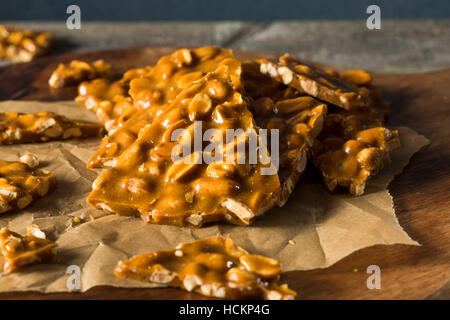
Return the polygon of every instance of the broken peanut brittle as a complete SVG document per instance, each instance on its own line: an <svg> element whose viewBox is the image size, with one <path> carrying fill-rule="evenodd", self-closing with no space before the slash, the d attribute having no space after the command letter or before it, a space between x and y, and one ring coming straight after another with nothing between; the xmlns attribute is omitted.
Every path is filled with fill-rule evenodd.
<svg viewBox="0 0 450 320"><path fill-rule="evenodd" d="M6 228L2 228L0 231L0 238L1 252L5 260L3 267L4 273L10 273L15 272L27 265L45 262L51 259L54 255L53 249L58 245L50 240L45 239L45 235L36 225L30 225L27 229L27 236L22 236L17 233L13 232Z"/></svg>
<svg viewBox="0 0 450 320"><path fill-rule="evenodd" d="M348 110L358 107L365 107L370 105L371 101L365 90L361 91L358 87L339 78L334 72L322 70L322 69L308 65L287 54L279 58L279 65L263 59L256 60L260 65L260 69L261 73L266 74L286 85L291 86L296 89L301 93L306 94Z"/></svg>
<svg viewBox="0 0 450 320"><path fill-rule="evenodd" d="M259 255L251 254L239 247L229 238L215 237L181 244L174 249L159 251L138 255L126 261L119 262L115 269L116 276L178 287L190 292L196 292L209 297L232 299L255 299L288 300L294 299L296 293L288 288L285 284L281 286L277 284L281 270L280 261Z"/></svg>
<svg viewBox="0 0 450 320"><path fill-rule="evenodd" d="M277 171L266 175L262 174L263 169L272 169L270 161L261 161L260 157L269 158L267 150L261 145L259 156L253 165L248 160L248 153L232 152L240 144L247 146L251 137L257 140L257 134L252 115L249 111L240 93L235 90L226 65L221 65L215 72L210 73L183 90L171 104L150 124L143 128L135 142L119 156L116 165L103 173L94 181L93 190L87 200L94 207L122 215L139 215L146 221L151 223L201 226L206 223L224 220L236 224L248 225L254 218L267 210L275 204L279 195L280 186ZM225 136L227 129L242 131L230 141L214 150L192 148L195 134L203 134L209 129L217 129L220 137L212 136L210 141L217 141ZM171 157L182 151L180 146L187 146L192 151L175 160ZM222 156L205 163L205 156L215 157L215 152L228 155L225 162ZM178 129L185 129L176 141L172 141L172 133ZM198 128L197 120L201 120L202 127Z"/></svg>
<svg viewBox="0 0 450 320"><path fill-rule="evenodd" d="M383 127L384 118L388 111L389 104L381 98L381 89L371 86L372 76L364 70L352 70L339 74L334 75L359 87L361 91L365 90L371 98L371 105L366 107L357 107L351 110L346 110L332 106L326 119L323 131L314 143L314 154L312 158L313 163L320 171L324 181L330 191L334 191L337 186L348 188L350 193L356 195L363 195L368 178L376 174L390 162L390 152L400 146L400 140L397 131Z"/></svg>
<svg viewBox="0 0 450 320"><path fill-rule="evenodd" d="M81 83L78 88L79 93L75 100L75 101L84 105L89 110L94 111L101 122L105 125L105 128L108 132L113 126L115 121L124 111L134 107L131 98L127 95L129 84L129 80L121 81L121 80L113 82L107 79L98 78L91 81Z"/></svg>
<svg viewBox="0 0 450 320"><path fill-rule="evenodd" d="M291 87L287 87L260 73L258 64L253 61L248 61L243 64L243 81L246 91L252 99L250 103L250 110L254 115L256 123L260 128L267 129L268 141L272 143L271 134L275 128L279 130L279 176L282 189L279 204L283 205L291 194L299 177L304 169L314 140L322 130L324 119L327 113L327 105L309 96L303 95ZM270 143L267 149L272 150Z"/></svg>
<svg viewBox="0 0 450 320"><path fill-rule="evenodd" d="M70 120L63 116L47 111L44 111L33 114L29 113L5 112L0 114L0 144L17 144L24 143L43 142L53 140L59 140L75 138L98 137L103 133L103 127L99 124L86 121L76 120Z"/></svg>
<svg viewBox="0 0 450 320"><path fill-rule="evenodd" d="M17 208L22 209L29 205L32 201L44 196L52 189L56 186L56 179L52 173L44 169L32 169L27 164L20 162L12 162L4 160L0 160L0 213L2 213Z"/></svg>
<svg viewBox="0 0 450 320"><path fill-rule="evenodd" d="M366 182L370 175L375 174L390 162L389 153L400 145L397 131L393 131L382 127L383 117L387 114L388 104L381 99L380 89L371 86L372 76L363 70L351 70L340 74L330 70L326 71L303 64L288 54L280 58L280 64L278 65L265 60L257 60L260 65L260 71L270 76L279 82L340 107L332 107L330 113L326 118L324 131L314 143L313 163L318 167L329 190L333 191L338 186L348 187L351 194L359 195L363 194ZM298 99L308 99L309 97L299 98Z"/></svg>
<svg viewBox="0 0 450 320"><path fill-rule="evenodd" d="M136 139L140 130L153 121L155 114L152 110L137 110L134 108L129 108L117 119L116 123L123 123L117 130L111 130L102 140L99 149L91 157L88 161L87 166L89 168L106 167L114 167L117 162L118 156L132 144Z"/></svg>
<svg viewBox="0 0 450 320"><path fill-rule="evenodd" d="M326 118L323 131L316 141L314 147L313 163L320 171L329 190L333 191L338 186L347 187L352 195L363 195L368 177L378 172L390 162L389 153L401 145L397 130L390 130L382 126L382 118L376 111L370 108L365 108L353 111L337 110L332 110Z"/></svg>
<svg viewBox="0 0 450 320"><path fill-rule="evenodd" d="M110 135L105 136L98 151L94 154L88 162L88 167L108 167L116 163L116 158L136 139L139 132L145 125L151 123L157 114L161 112L167 104L174 100L181 90L203 77L206 73L214 71L218 67L222 65L228 66L231 80L236 89L242 91L242 85L240 81L240 62L233 57L231 51L214 47L206 47L192 50L180 49L168 56L162 57L146 76L131 79L129 92L133 101L133 106L125 110L121 110L119 115L107 129Z"/></svg>
<svg viewBox="0 0 450 320"><path fill-rule="evenodd" d="M14 28L0 25L0 59L7 59L16 62L30 62L34 57L46 54L50 51L53 40L52 34L48 32L38 32L30 30L21 30Z"/></svg>
<svg viewBox="0 0 450 320"><path fill-rule="evenodd" d="M111 131L115 128L120 127L121 123L117 119L125 112L133 113L138 109L133 105L132 100L129 94L130 84L132 79L144 77L151 72L152 67L148 66L149 67L130 69L123 74L122 78L116 81L111 81L110 79L100 78L89 81L82 82L78 88L78 95L75 99L76 102L84 104L87 109L95 112L100 121L104 124L107 131Z"/></svg>
<svg viewBox="0 0 450 320"><path fill-rule="evenodd" d="M52 74L49 79L49 83L50 87L55 88L62 88L78 84L82 82L87 80L91 80L97 78L104 78L108 79L112 77L111 65L110 65L102 60L95 61L91 64L86 62L77 60L73 60L67 65L60 63Z"/></svg>
<svg viewBox="0 0 450 320"><path fill-rule="evenodd" d="M235 65L238 70L241 64L234 59L230 50L209 46L192 50L186 49L180 49L167 56L162 57L157 63L155 67L147 67L139 69L133 69L126 72L120 80L113 82L106 79L96 79L90 82L84 82L79 87L79 93L75 101L84 104L89 109L94 111L105 126L107 131L114 131L122 125L116 121L127 108L131 109L130 113L153 106L158 107L171 102L184 87L190 85L192 81L200 79L205 73L214 71L222 62L230 66ZM233 75L232 80L236 86L240 85L240 78Z"/></svg>

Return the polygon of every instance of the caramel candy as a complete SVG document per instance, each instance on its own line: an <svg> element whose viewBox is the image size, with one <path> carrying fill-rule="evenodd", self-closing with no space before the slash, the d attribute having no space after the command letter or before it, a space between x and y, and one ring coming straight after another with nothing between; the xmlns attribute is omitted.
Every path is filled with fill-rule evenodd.
<svg viewBox="0 0 450 320"><path fill-rule="evenodd" d="M109 167L116 163L118 156L134 142L140 130L146 125L152 122L156 115L162 112L168 103L172 102L181 91L203 77L206 73L211 72L222 65L227 65L233 86L237 91L242 92L241 74L240 62L233 57L231 51L214 47L205 47L192 50L180 49L167 56L162 57L149 73L144 76L132 79L130 83L130 93L133 103L131 107L120 111L120 116L116 115L111 116L115 119L108 127L109 135L104 138L99 149L88 162L88 167ZM208 90L215 90L212 82ZM220 95L219 91L212 94Z"/></svg>
<svg viewBox="0 0 450 320"><path fill-rule="evenodd" d="M342 80L337 73L332 72L328 72L319 68L308 65L287 54L281 57L278 64L262 59L257 60L260 65L260 71L265 74L286 85L293 87L301 93L306 94L348 110L351 110L357 107L368 107L371 103L370 98L365 90L361 90L356 86L351 83Z"/></svg>
<svg viewBox="0 0 450 320"><path fill-rule="evenodd" d="M46 54L50 51L53 40L52 34L48 32L37 32L30 30L21 30L0 25L0 59L7 59L16 62L30 62L34 57Z"/></svg>
<svg viewBox="0 0 450 320"><path fill-rule="evenodd" d="M63 64L59 64L56 70L54 71L49 79L49 83L50 87L55 88L62 88L78 84L82 82L87 80L91 80L97 78L112 78L111 64L110 65L102 60L98 60L90 64L86 62L77 60L73 60L67 65Z"/></svg>
<svg viewBox="0 0 450 320"><path fill-rule="evenodd" d="M296 293L288 288L287 284L281 285L277 284L281 270L280 261L259 255L251 254L239 247L229 238L216 237L182 244L174 249L159 251L138 255L126 261L119 262L115 270L116 276L178 287L190 292L195 292L210 297L230 299L255 299L288 300L294 299Z"/></svg>
<svg viewBox="0 0 450 320"><path fill-rule="evenodd" d="M0 160L0 214L15 208L22 209L29 205L33 201L44 196L52 189L56 186L56 179L52 173L43 169L33 169L26 164L21 162L13 162L2 160Z"/></svg>
<svg viewBox="0 0 450 320"><path fill-rule="evenodd" d="M280 191L280 184L277 172L273 170L267 150L260 144L259 157L251 164L248 152L239 152L239 144L247 150L251 139L258 139L257 132L252 114L248 110L242 95L236 90L230 76L228 65L221 65L215 72L209 73L182 91L171 104L166 107L154 121L143 128L134 142L118 157L114 167L104 172L94 181L93 190L87 200L94 207L122 215L139 215L149 223L201 226L206 223L224 220L235 224L248 225L256 216L260 215L277 203ZM202 135L209 129L216 129L223 138L228 129L242 131L216 150L227 156L205 161L205 156L213 156L215 152L205 149L197 150L193 142L196 132ZM190 151L175 161L172 154L179 155L179 145L189 147ZM185 129L176 141L172 141L172 134L177 129ZM201 120L201 128L196 127L196 120ZM238 152L227 152L237 148ZM272 174L265 174L264 169ZM262 162L261 158L269 159Z"/></svg>
<svg viewBox="0 0 450 320"><path fill-rule="evenodd" d="M254 61L246 61L243 65L243 81L246 91L252 99L250 103L250 110L255 118L256 123L260 128L267 129L268 141L272 141L271 136L272 129L278 129L279 133L279 176L282 188L279 204L283 205L291 194L298 179L304 170L314 140L322 130L324 119L327 113L327 105L309 96L302 95L296 90L282 84L259 72L259 65ZM268 145L269 150L272 150L272 146Z"/></svg>
<svg viewBox="0 0 450 320"><path fill-rule="evenodd" d="M54 256L53 249L58 245L50 240L45 239L45 234L35 225L30 225L27 229L27 236L22 236L17 233L13 232L6 228L2 228L0 231L0 237L1 251L5 260L3 267L4 273L10 273L18 271L27 265L36 264L48 261Z"/></svg>
<svg viewBox="0 0 450 320"><path fill-rule="evenodd" d="M103 128L100 124L78 120L70 120L63 116L46 111L42 111L34 114L11 112L0 113L0 144L17 144L24 143L43 142L53 140L59 140L75 138L98 137L103 133Z"/></svg>

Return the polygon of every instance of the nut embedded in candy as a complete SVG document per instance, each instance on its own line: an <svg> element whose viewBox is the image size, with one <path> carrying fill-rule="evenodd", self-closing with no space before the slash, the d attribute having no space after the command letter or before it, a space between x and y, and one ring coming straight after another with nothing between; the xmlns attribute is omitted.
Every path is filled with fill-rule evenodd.
<svg viewBox="0 0 450 320"><path fill-rule="evenodd" d="M207 74L202 78L183 90L171 104L166 107L152 123L143 128L136 140L117 159L117 163L98 177L102 187L93 190L87 199L94 208L106 207L119 215L139 215L146 221L151 223L200 226L204 224L224 220L231 223L246 225L277 203L281 192L279 179L276 171L270 175L263 175L262 169L271 167L272 163L263 164L258 158L255 164L249 164L248 155L237 152L236 158L226 151L228 165L234 173L225 178L215 176L208 167L212 164L197 160L205 159L208 150L195 151L189 138L185 141L192 153L179 160L174 160L172 156L175 146L179 146L178 141L170 142L166 141L167 133L173 126L186 129L185 134L196 125L189 114L196 97L208 95L210 106L205 110L202 106L202 126L198 129L201 134L214 128L223 136L227 130L242 130L241 134L222 147L224 151L234 149L241 143L245 147L249 142L249 136L258 139L253 117L241 95L234 88L227 65L220 65L216 71ZM147 183L142 192L131 192L124 180L141 179ZM223 116L230 120L217 122L219 118L215 117L219 110L224 110ZM261 145L260 152L269 158L268 151ZM212 93L209 85L213 80L217 89ZM219 91L227 94L214 95ZM245 159L244 163L238 162Z"/></svg>
<svg viewBox="0 0 450 320"><path fill-rule="evenodd" d="M55 88L62 88L67 87L72 85L76 85L82 82L87 80L91 80L97 78L104 78L108 79L112 78L111 64L110 65L102 60L95 61L91 64L86 62L77 60L73 60L67 65L63 64L59 64L56 70L54 71L49 79L49 83L50 87Z"/></svg>
<svg viewBox="0 0 450 320"><path fill-rule="evenodd" d="M239 247L229 238L215 237L182 244L173 249L152 252L138 255L126 261L119 262L115 269L116 276L178 287L190 292L194 292L211 297L230 299L255 299L290 300L295 298L296 293L285 285L277 285L281 269L280 261L263 256L249 253Z"/></svg>
<svg viewBox="0 0 450 320"><path fill-rule="evenodd" d="M261 72L286 85L293 87L301 93L306 94L327 102L341 107L348 110L358 107L367 107L370 103L370 99L364 91L360 91L358 87L350 83L344 81L338 77L333 73L328 73L322 69L310 66L287 54L279 58L279 64L274 63L267 60L261 59L255 60L259 63Z"/></svg>
<svg viewBox="0 0 450 320"><path fill-rule="evenodd" d="M56 180L53 174L45 169L34 169L22 162L13 162L2 160L0 160L0 213L15 209L22 209L29 205L33 201L45 195L56 186Z"/></svg>
<svg viewBox="0 0 450 320"><path fill-rule="evenodd" d="M29 225L27 229L27 233L24 237L17 233L13 232L6 228L2 228L0 231L0 245L1 252L4 258L3 273L11 273L20 270L25 266L33 264L43 263L51 259L55 255L53 250L57 245L57 244L47 239L44 233L35 225Z"/></svg>
<svg viewBox="0 0 450 320"><path fill-rule="evenodd" d="M16 62L30 62L34 57L47 54L51 49L53 38L52 34L48 32L38 32L30 30L21 30L14 28L0 25L0 59L7 59Z"/></svg>
<svg viewBox="0 0 450 320"><path fill-rule="evenodd" d="M103 132L103 128L100 124L86 121L76 120L71 120L61 115L46 111L42 111L34 114L28 113L6 112L0 113L0 144L15 144L39 142L44 142L52 140L62 140L74 138L78 138L97 137L101 136Z"/></svg>

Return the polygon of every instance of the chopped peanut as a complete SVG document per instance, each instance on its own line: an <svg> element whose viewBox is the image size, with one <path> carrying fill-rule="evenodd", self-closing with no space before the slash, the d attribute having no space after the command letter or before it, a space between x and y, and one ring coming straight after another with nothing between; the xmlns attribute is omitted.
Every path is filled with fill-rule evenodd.
<svg viewBox="0 0 450 320"><path fill-rule="evenodd" d="M31 168L35 168L35 167L39 166L39 161L36 155L28 152L22 156L20 157L20 161L26 164Z"/></svg>

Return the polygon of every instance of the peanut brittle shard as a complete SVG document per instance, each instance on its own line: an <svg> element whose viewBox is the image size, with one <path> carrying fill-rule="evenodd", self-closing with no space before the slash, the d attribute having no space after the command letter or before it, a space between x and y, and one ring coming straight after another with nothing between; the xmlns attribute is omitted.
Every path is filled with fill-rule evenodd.
<svg viewBox="0 0 450 320"><path fill-rule="evenodd" d="M333 191L337 186L348 187L350 192L355 195L363 195L367 179L375 174L390 162L389 153L401 144L397 132L383 127L383 120L388 112L389 104L381 99L381 90L371 85L372 76L364 70L351 70L341 74L330 70L322 70L302 63L288 54L280 58L280 64L275 64L265 60L257 60L261 72L270 76L275 80L310 95L332 104L329 114L325 118L323 131L312 144L314 150L312 158L313 162L322 174L324 180L329 190ZM279 88L273 92L282 92Z"/></svg>
<svg viewBox="0 0 450 320"><path fill-rule="evenodd" d="M29 205L33 201L44 196L52 189L56 186L56 179L52 173L44 169L32 169L27 164L20 162L0 160L0 214L13 209L22 209Z"/></svg>
<svg viewBox="0 0 450 320"><path fill-rule="evenodd" d="M71 120L63 116L47 111L44 111L33 114L29 113L5 112L0 114L0 144L17 144L24 143L43 142L53 140L62 140L74 138L78 138L97 137L101 136L103 132L103 128L101 124L86 121L76 120Z"/></svg>
<svg viewBox="0 0 450 320"><path fill-rule="evenodd" d="M51 48L53 40L52 34L48 32L38 32L30 30L21 30L14 28L0 25L0 59L7 59L16 62L30 62L34 57L43 55L49 52Z"/></svg>
<svg viewBox="0 0 450 320"><path fill-rule="evenodd" d="M116 119L124 112L130 108L137 110L133 105L131 98L128 95L129 79L123 79L113 82L107 79L99 78L91 81L87 81L80 84L78 88L79 93L75 100L77 102L83 104L87 109L95 112L98 118L104 125L106 130L109 131L114 127Z"/></svg>
<svg viewBox="0 0 450 320"><path fill-rule="evenodd" d="M282 187L279 203L281 206L287 201L306 165L307 159L310 154L314 140L322 130L324 119L327 113L327 105L311 97L301 94L296 90L280 83L259 72L259 64L254 61L246 61L243 65L243 81L247 93L251 99L250 110L253 114L257 125L262 129L266 129L269 137L268 141L272 142L271 133L273 129L279 130L279 145L277 146L279 154L279 176ZM270 144L267 149L273 150Z"/></svg>
<svg viewBox="0 0 450 320"><path fill-rule="evenodd" d="M54 255L53 249L57 246L57 244L45 238L45 234L35 225L28 226L27 235L23 236L17 233L13 232L6 228L2 228L0 231L0 238L1 252L5 260L3 267L4 273L10 273L18 271L27 265L45 262L51 259Z"/></svg>
<svg viewBox="0 0 450 320"><path fill-rule="evenodd" d="M372 99L369 106L354 107L351 111L336 107L331 107L325 120L324 129L315 142L312 162L319 170L328 189L333 192L338 186L347 188L352 195L360 195L364 193L367 180L389 164L391 151L400 146L400 140L397 131L383 127L384 119L388 112L389 104L382 99L380 89L371 85L372 77L368 72L361 70L351 70L340 74L334 72L334 77L339 78L358 87L360 92L363 92Z"/></svg>
<svg viewBox="0 0 450 320"><path fill-rule="evenodd" d="M105 136L98 151L94 154L88 162L88 167L110 167L116 163L118 156L134 142L140 130L147 124L151 123L157 114L163 110L167 104L173 101L182 90L203 77L206 73L214 71L218 67L222 65L228 66L231 80L234 87L242 92L242 84L240 80L240 62L234 58L230 50L221 49L214 47L205 47L192 50L180 49L168 56L162 57L155 66L146 75L132 79L129 85L129 91L132 101L132 106L125 110L119 110L120 114L112 117L116 119L108 126L109 135Z"/></svg>
<svg viewBox="0 0 450 320"><path fill-rule="evenodd" d="M62 88L78 84L84 81L91 80L97 78L104 78L108 79L112 78L112 69L110 65L102 60L95 61L91 64L83 61L76 60L72 60L68 65L60 63L52 74L49 79L49 83L50 87L55 88Z"/></svg>
<svg viewBox="0 0 450 320"><path fill-rule="evenodd" d="M100 121L104 124L105 128L108 132L113 131L122 125L121 117L125 112L132 114L139 109L132 103L132 98L129 93L130 87L130 82L134 79L146 77L154 67L148 66L144 68L137 68L128 70L122 75L121 79L114 81L104 78L100 78L89 81L82 82L78 88L78 95L75 99L76 102L84 104L87 109L95 112Z"/></svg>
<svg viewBox="0 0 450 320"><path fill-rule="evenodd" d="M308 65L287 54L279 58L278 64L262 59L257 60L260 65L261 72L286 85L291 86L300 92L348 110L358 107L365 107L369 106L371 102L369 97L364 90L362 91L356 86L351 83L344 81L332 72L328 72L319 68Z"/></svg>
<svg viewBox="0 0 450 320"><path fill-rule="evenodd" d="M330 113L326 120L323 133L316 142L314 151L313 162L322 174L325 183L330 191L334 191L337 186L347 187L352 195L362 195L365 189L366 183L369 177L377 173L389 163L390 159L389 155L391 151L400 146L400 140L397 131L379 126L371 127L364 129L364 125L355 117L351 115L346 117L339 114Z"/></svg>
<svg viewBox="0 0 450 320"><path fill-rule="evenodd" d="M131 69L126 71L118 81L111 81L110 79L100 78L89 81L82 82L78 88L78 95L75 99L76 102L84 104L87 109L94 111L101 122L105 124L105 129L109 131L120 124L114 122L126 111L134 112L138 109L133 105L131 97L129 94L130 86L130 82L134 79L145 77L154 69L150 66L146 66L148 67Z"/></svg>
<svg viewBox="0 0 450 320"><path fill-rule="evenodd" d="M271 174L262 174L263 169L273 169L268 151L262 146L254 164L249 162L249 152L228 152L228 150L239 150L239 144L247 148L251 139L257 139L257 133L253 118L242 96L235 88L227 65L221 65L215 72L209 73L182 91L176 98L154 121L143 128L136 140L118 157L115 166L101 174L94 182L88 201L92 206L122 215L139 215L146 221L151 223L200 226L206 223L224 220L236 224L247 225L256 217L276 204L280 190L280 184L276 170ZM211 141L224 137L228 129L241 131L232 139L215 150L197 149L193 142L196 132L202 135L209 129L216 129L221 137L210 137ZM187 146L191 151L178 160L173 160L172 155L177 153L175 146ZM226 154L228 158L215 159L204 162L206 156L214 157L216 153ZM172 142L172 133L178 129L184 129L178 139ZM202 127L198 129L196 120L201 120ZM269 158L269 162L261 161L260 157Z"/></svg>
<svg viewBox="0 0 450 320"><path fill-rule="evenodd" d="M80 84L76 101L83 104L89 109L94 111L105 126L107 131L114 131L122 125L119 118L123 112L129 108L127 112L131 113L155 105L163 105L172 101L181 90L193 81L201 78L205 73L214 71L222 62L231 67L234 65L236 69L240 69L240 62L234 59L230 50L209 46L192 50L186 49L180 49L167 56L162 57L154 67L149 66L144 68L132 69L126 72L120 80L113 82L107 79L98 79ZM235 86L243 86L239 83L240 76L230 75Z"/></svg>
<svg viewBox="0 0 450 320"><path fill-rule="evenodd" d="M239 247L229 238L215 237L181 244L174 249L159 251L138 255L126 261L119 262L115 269L116 276L178 287L190 292L195 292L210 297L230 299L255 299L292 300L297 294L286 286L277 284L281 270L280 261L259 255L251 254Z"/></svg>

